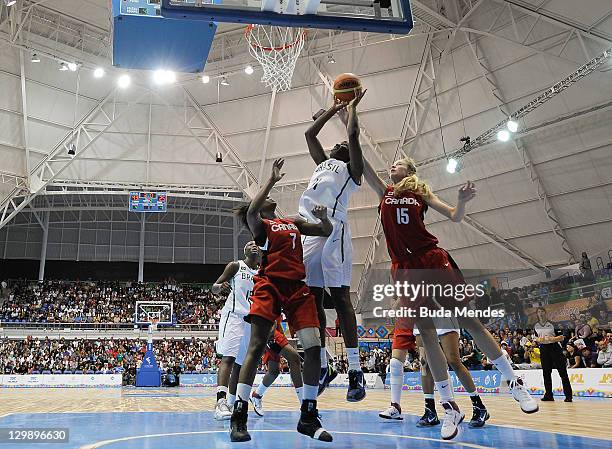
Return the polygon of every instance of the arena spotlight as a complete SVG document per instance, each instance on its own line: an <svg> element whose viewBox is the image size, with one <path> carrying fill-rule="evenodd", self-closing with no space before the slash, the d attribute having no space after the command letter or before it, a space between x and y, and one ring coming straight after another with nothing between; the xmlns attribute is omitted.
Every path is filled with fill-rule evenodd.
<svg viewBox="0 0 612 449"><path fill-rule="evenodd" d="M66 63L64 62L63 61L60 65L59 70L62 71L68 71L69 69Z"/></svg>
<svg viewBox="0 0 612 449"><path fill-rule="evenodd" d="M156 84L160 85L171 84L176 82L176 75L174 72L167 70L156 70L153 75L153 79Z"/></svg>
<svg viewBox="0 0 612 449"><path fill-rule="evenodd" d="M96 78L101 78L104 76L105 72L103 68L96 68L93 73L93 76Z"/></svg>
<svg viewBox="0 0 612 449"><path fill-rule="evenodd" d="M123 89L129 87L129 86L131 83L131 79L129 75L125 74L124 74L120 76L117 81L118 87Z"/></svg>
<svg viewBox="0 0 612 449"><path fill-rule="evenodd" d="M506 124L507 130L513 133L517 132L518 128L518 123L515 121L511 119L510 118Z"/></svg>
<svg viewBox="0 0 612 449"><path fill-rule="evenodd" d="M222 158L222 153L219 151L217 151L216 154L216 162L218 163L222 163L223 159Z"/></svg>
<svg viewBox="0 0 612 449"><path fill-rule="evenodd" d="M37 54L35 53L33 53L31 60L32 63L39 63L41 61Z"/></svg>
<svg viewBox="0 0 612 449"><path fill-rule="evenodd" d="M497 132L497 139L502 142L507 142L510 138L510 132L507 130L503 129Z"/></svg>
<svg viewBox="0 0 612 449"><path fill-rule="evenodd" d="M254 73L254 70L252 66L251 65L247 65L244 70L246 74L250 75Z"/></svg>
<svg viewBox="0 0 612 449"><path fill-rule="evenodd" d="M73 142L72 144L70 144L67 154L71 156L75 156L76 152L76 146Z"/></svg>
<svg viewBox="0 0 612 449"><path fill-rule="evenodd" d="M8 7L12 6L18 1L16 0L4 0L5 5Z"/></svg>
<svg viewBox="0 0 612 449"><path fill-rule="evenodd" d="M78 64L73 62L67 64L68 69L73 72L77 71L78 67Z"/></svg>
<svg viewBox="0 0 612 449"><path fill-rule="evenodd" d="M226 78L225 76L221 79L220 84L224 86L229 86L230 84L227 78L227 77Z"/></svg>
<svg viewBox="0 0 612 449"><path fill-rule="evenodd" d="M446 168L447 172L453 174L457 172L458 165L459 165L458 161L454 158L449 158L448 161Z"/></svg>
<svg viewBox="0 0 612 449"><path fill-rule="evenodd" d="M201 79L203 84L206 84L210 82L210 77L207 75L202 75L202 78Z"/></svg>
<svg viewBox="0 0 612 449"><path fill-rule="evenodd" d="M333 54L330 53L328 56L327 61L328 64L335 64L336 62L335 58L334 60Z"/></svg>

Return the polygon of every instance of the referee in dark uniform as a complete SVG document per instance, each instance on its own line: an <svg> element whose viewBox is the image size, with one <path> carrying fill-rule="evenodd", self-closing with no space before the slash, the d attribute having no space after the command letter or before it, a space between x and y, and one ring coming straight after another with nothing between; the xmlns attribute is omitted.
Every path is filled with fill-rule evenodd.
<svg viewBox="0 0 612 449"><path fill-rule="evenodd" d="M552 378L551 376L553 368L557 370L562 381L563 389L565 396L565 402L572 402L572 398L573 394L567 371L565 358L563 354L561 343L565 338L560 331L556 330L552 322L547 319L546 315L546 311L542 306L537 309L538 322L534 325L534 329L537 334L540 351L545 391L542 401L554 401L552 389Z"/></svg>

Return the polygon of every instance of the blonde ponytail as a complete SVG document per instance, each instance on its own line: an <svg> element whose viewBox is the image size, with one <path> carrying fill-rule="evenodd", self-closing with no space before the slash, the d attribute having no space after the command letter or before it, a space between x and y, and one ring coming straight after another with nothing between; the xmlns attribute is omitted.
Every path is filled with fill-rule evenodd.
<svg viewBox="0 0 612 449"><path fill-rule="evenodd" d="M408 176L404 178L399 182L394 185L394 196L399 196L404 193L410 191L418 194L427 199L432 193L430 186L426 183L419 180L416 171L416 165L413 159L409 158L405 158L399 162L406 164L408 171Z"/></svg>

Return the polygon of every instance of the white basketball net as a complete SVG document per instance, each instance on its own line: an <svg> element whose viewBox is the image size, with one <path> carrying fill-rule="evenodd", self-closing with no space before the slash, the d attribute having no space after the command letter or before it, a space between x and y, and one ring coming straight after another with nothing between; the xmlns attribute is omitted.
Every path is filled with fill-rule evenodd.
<svg viewBox="0 0 612 449"><path fill-rule="evenodd" d="M257 25L249 25L245 31L245 35L251 55L258 60L263 70L261 81L273 90L280 91L289 90L296 63L305 41L305 30L301 28Z"/></svg>

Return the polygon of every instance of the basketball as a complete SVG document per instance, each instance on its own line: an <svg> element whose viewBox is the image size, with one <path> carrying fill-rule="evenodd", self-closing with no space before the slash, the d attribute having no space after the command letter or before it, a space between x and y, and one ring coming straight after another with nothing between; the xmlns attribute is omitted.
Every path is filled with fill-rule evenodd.
<svg viewBox="0 0 612 449"><path fill-rule="evenodd" d="M344 102L348 102L352 100L356 97L358 91L362 88L360 79L354 73L342 73L334 81L333 89L335 101Z"/></svg>

